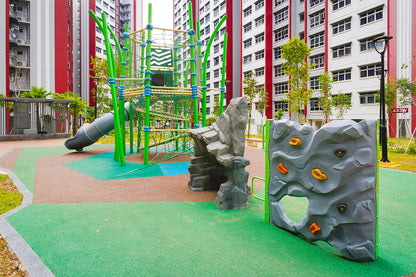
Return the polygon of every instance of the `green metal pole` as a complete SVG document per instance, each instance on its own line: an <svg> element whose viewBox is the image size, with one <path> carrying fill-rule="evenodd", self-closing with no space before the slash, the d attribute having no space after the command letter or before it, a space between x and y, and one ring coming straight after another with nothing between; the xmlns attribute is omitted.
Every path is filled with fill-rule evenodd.
<svg viewBox="0 0 416 277"><path fill-rule="evenodd" d="M221 19L216 27L213 32L207 45L205 52L203 67L203 71L202 78L203 80L202 84L203 100L202 104L203 122L203 127L207 126L206 125L206 93L207 89L206 82L206 70L207 64L210 48L214 39L215 36L219 30L221 26L225 21L227 17L225 14Z"/></svg>
<svg viewBox="0 0 416 277"><path fill-rule="evenodd" d="M222 71L221 82L221 86L220 91L221 89L220 98L220 102L219 113L222 114L223 112L224 99L225 85L225 76L226 62L227 44L227 39L228 35L225 31L224 36L223 52Z"/></svg>
<svg viewBox="0 0 416 277"><path fill-rule="evenodd" d="M188 33L190 37L190 47L191 57L190 61L191 67L191 82L192 94L194 110L194 128L199 128L198 105L198 89L196 67L195 50L194 37L195 33L193 29L193 18L192 3L188 1L189 21L190 29Z"/></svg>
<svg viewBox="0 0 416 277"><path fill-rule="evenodd" d="M145 64L145 52L146 48L145 37L145 32L143 32L142 35L141 53L140 70L140 78L144 78L145 67L144 62ZM139 112L138 115L138 141L137 152L140 152L142 138L141 140L141 132L143 128L142 119L142 113ZM144 85L144 81L140 81L140 85ZM139 101L139 102L140 103L142 100Z"/></svg>
<svg viewBox="0 0 416 277"><path fill-rule="evenodd" d="M116 85L115 77L116 75L114 54L109 40L108 33L108 28L106 20L106 16L105 13L102 13L102 32L104 36L107 55L107 59L109 68L109 80L112 96L113 105L114 113L114 124L116 145L115 150L115 158L117 161L120 160L121 165L125 167L125 162L124 155L121 148L121 143L120 138L121 140L120 120L118 111L116 89L115 85Z"/></svg>
<svg viewBox="0 0 416 277"><path fill-rule="evenodd" d="M268 195L270 176L270 170L269 155L269 151L270 131L270 120L267 120L265 125L263 127L263 135L264 141L263 145L265 153L265 205L264 209L265 213L265 221L269 222L269 199ZM264 134L264 129L266 132L266 134Z"/></svg>
<svg viewBox="0 0 416 277"><path fill-rule="evenodd" d="M133 152L133 138L134 134L133 127L133 102L132 98L130 98L129 103L129 124L130 144L130 154L134 153ZM129 78L132 78L132 59L133 55L132 48L132 41L133 40L129 39L128 40L129 46L128 44L129 52L129 64L128 68L129 72ZM132 88L132 85L133 83L130 79L129 84L129 88ZM126 31L127 33L127 29L126 27Z"/></svg>
<svg viewBox="0 0 416 277"><path fill-rule="evenodd" d="M150 119L149 115L150 109L151 85L151 73L150 69L151 65L151 55L152 31L153 27L151 23L152 23L152 5L153 4L149 3L148 8L148 23L147 27L148 33L147 31L146 52L146 61L145 84L145 118L144 129L145 134L144 157L144 165L148 164L149 148L149 141L150 123Z"/></svg>
<svg viewBox="0 0 416 277"><path fill-rule="evenodd" d="M125 109L124 105L125 103L124 99L123 92L125 88L125 82L123 79L120 83L119 88L119 96L118 94L119 104L120 118L122 134L122 139L121 137L122 144L123 154L126 155L125 136ZM127 23L126 26L126 31L123 35L124 39L124 46L122 50L122 56L120 56L121 60L120 71L120 78L125 78L126 72L126 62L128 47L127 49L126 45L128 42L128 33L129 27Z"/></svg>

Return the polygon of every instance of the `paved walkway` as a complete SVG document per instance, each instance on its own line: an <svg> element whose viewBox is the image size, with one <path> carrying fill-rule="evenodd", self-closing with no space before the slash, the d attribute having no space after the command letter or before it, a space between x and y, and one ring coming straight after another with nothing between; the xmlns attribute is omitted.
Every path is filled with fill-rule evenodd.
<svg viewBox="0 0 416 277"><path fill-rule="evenodd" d="M270 276L278 275L285 276L343 275L348 276L401 276L415 271L416 245L413 235L416 224L413 219L416 208L416 175L397 171L381 169L380 208L382 219L380 223L380 257L375 263L356 263L343 259L324 243L311 244L263 221L264 203L251 198L249 208L237 211L220 211L214 206L215 192L192 192L187 187L188 175L178 175L138 178L106 180L102 181L73 170L69 164L84 161L98 165L98 156L106 154L112 147L95 146L82 153L73 153L62 147L64 140L0 142L0 168L8 172L25 197L23 205L0 217L0 230L32 276L94 276L159 275L180 276L187 275ZM264 177L264 155L261 150L248 147L245 155L252 161L248 169L252 176ZM264 185L256 182L255 191Z"/></svg>

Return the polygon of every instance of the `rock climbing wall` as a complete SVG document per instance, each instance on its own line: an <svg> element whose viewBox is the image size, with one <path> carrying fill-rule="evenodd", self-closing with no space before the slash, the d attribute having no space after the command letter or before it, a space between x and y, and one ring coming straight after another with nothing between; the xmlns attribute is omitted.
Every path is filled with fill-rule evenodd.
<svg viewBox="0 0 416 277"><path fill-rule="evenodd" d="M376 184L377 168L376 125L375 121L366 120L359 123L349 120L339 120L333 121L316 131L309 125L300 125L290 121L280 121L270 120L268 158L270 171L268 189L269 219L271 223L296 234L310 241L325 241L341 252L345 258L358 261L375 261L377 211L376 204ZM280 200L286 195L298 197L306 197L309 202L307 211L302 221L294 222L286 215Z"/></svg>

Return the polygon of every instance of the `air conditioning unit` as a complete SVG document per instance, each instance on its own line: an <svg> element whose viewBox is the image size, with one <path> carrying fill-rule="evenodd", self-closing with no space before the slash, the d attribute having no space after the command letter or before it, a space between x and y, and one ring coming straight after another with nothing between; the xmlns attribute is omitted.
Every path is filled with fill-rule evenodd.
<svg viewBox="0 0 416 277"><path fill-rule="evenodd" d="M22 67L26 67L26 62L24 61L17 61L16 66Z"/></svg>
<svg viewBox="0 0 416 277"><path fill-rule="evenodd" d="M19 44L25 44L24 40L20 39L16 39L16 43Z"/></svg>
<svg viewBox="0 0 416 277"><path fill-rule="evenodd" d="M17 16L16 19L19 21L25 21L25 18L21 16Z"/></svg>

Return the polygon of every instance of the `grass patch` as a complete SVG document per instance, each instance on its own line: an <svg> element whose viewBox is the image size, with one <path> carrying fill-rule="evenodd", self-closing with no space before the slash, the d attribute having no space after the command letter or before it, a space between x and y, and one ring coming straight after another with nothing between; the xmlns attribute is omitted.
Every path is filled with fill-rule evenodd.
<svg viewBox="0 0 416 277"><path fill-rule="evenodd" d="M415 140L411 143L408 150L406 154L404 153L409 143L410 138L388 138L388 159L392 162L398 163L398 166L394 167L395 169L412 172L416 173L416 145ZM379 156L381 158L381 146Z"/></svg>
<svg viewBox="0 0 416 277"><path fill-rule="evenodd" d="M0 235L0 276L29 276L22 266L18 259L10 249L7 244L6 240ZM14 185L12 181L8 176L4 174L0 174L0 215L20 205L23 199L23 195L17 189Z"/></svg>

